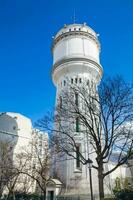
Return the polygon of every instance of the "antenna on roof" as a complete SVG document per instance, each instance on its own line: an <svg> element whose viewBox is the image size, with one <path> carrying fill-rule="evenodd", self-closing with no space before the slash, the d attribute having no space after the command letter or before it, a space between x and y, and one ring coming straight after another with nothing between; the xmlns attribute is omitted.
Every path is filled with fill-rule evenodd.
<svg viewBox="0 0 133 200"><path fill-rule="evenodd" d="M76 15L75 10L74 8L73 20L74 25L76 21Z"/></svg>
<svg viewBox="0 0 133 200"><path fill-rule="evenodd" d="M73 16L71 18L74 24L75 24L77 20L76 19L76 13L74 8L73 12Z"/></svg>

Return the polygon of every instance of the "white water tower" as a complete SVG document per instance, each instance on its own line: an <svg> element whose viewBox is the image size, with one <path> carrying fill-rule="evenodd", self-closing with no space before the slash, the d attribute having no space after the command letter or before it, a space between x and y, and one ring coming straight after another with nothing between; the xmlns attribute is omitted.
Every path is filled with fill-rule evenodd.
<svg viewBox="0 0 133 200"><path fill-rule="evenodd" d="M61 91L68 91L69 85L76 84L79 86L83 83L87 83L89 81L93 81L97 86L101 80L102 74L102 68L100 64L99 56L100 50L100 44L96 32L84 23L85 24L77 24L65 25L55 36L53 40L52 50L53 56L53 63L52 78L55 85L57 89L56 96L56 103L60 96ZM83 166L80 169L79 167L74 159L70 159L72 160L67 160L59 164L60 166L60 173L62 173L61 180L65 183L66 187L66 191L67 195L78 194L90 194L89 187L89 176L87 166ZM98 193L97 178L97 172L95 169L93 176L93 185L94 193L96 194ZM86 148L84 145L84 140L81 140L81 145L82 150Z"/></svg>

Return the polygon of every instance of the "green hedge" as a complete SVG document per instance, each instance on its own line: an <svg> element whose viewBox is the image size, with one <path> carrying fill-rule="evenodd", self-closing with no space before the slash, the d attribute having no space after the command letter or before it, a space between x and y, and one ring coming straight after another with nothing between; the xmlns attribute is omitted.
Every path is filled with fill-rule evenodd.
<svg viewBox="0 0 133 200"><path fill-rule="evenodd" d="M133 189L123 189L115 193L116 200L133 200Z"/></svg>
<svg viewBox="0 0 133 200"><path fill-rule="evenodd" d="M30 199L35 200L44 200L44 197L42 196L37 195L39 194L29 194L16 192L15 195L15 199L18 200L32 200ZM0 200L4 200L7 199L7 198L1 198ZM8 198L9 199L7 200L13 200L13 196L12 198Z"/></svg>

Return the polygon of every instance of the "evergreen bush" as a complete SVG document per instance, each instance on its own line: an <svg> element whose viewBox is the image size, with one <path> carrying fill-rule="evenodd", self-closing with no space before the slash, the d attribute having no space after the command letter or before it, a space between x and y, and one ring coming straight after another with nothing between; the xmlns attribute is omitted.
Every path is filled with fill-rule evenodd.
<svg viewBox="0 0 133 200"><path fill-rule="evenodd" d="M123 189L115 193L116 200L133 200L133 189Z"/></svg>
<svg viewBox="0 0 133 200"><path fill-rule="evenodd" d="M15 194L15 200L44 200L44 197L37 194L30 194L17 192ZM14 200L13 196L12 198L8 198L8 200ZM7 200L7 198L1 198L0 200Z"/></svg>

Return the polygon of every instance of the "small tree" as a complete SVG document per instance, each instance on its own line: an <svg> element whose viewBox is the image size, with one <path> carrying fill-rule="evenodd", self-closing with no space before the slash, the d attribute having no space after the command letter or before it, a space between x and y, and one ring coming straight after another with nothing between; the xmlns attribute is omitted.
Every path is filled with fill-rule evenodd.
<svg viewBox="0 0 133 200"><path fill-rule="evenodd" d="M41 193L41 195L42 193L45 200L46 196L46 190L47 180L48 182L50 178L49 174L50 162L50 158L49 151L47 145L44 152L41 152L36 142L34 142L31 144L32 148L32 152L26 151L23 153L22 157L26 159L26 167L18 171L23 175L27 175L32 181L33 179L33 183L36 193L36 191Z"/></svg>
<svg viewBox="0 0 133 200"><path fill-rule="evenodd" d="M7 140L3 140L3 142L1 139L0 144L0 194L1 196L6 187L9 191L8 195L9 197L12 192L13 194L13 190L15 186L16 181L14 180L16 180L16 176L18 176L18 172L15 168L13 162L12 151L13 151L12 147L13 145L11 141Z"/></svg>
<svg viewBox="0 0 133 200"><path fill-rule="evenodd" d="M98 171L99 189L99 195L101 200L104 196L104 178L115 170L120 166L127 162L128 158L130 158L133 147L133 140L132 136L133 126L132 119L133 121L133 97L132 86L125 83L123 79L117 76L117 77L103 81L97 90L95 83L91 82L85 82L79 86L75 85L66 87L69 89L60 92L61 98L57 100L59 102L54 115L50 116L49 114L42 119L38 121L37 126L42 130L49 130L51 135L53 136L51 141L54 146L54 151L56 148L56 153L60 154L64 153L75 159L78 159L84 166L90 162L90 155L86 158L82 152L78 151L79 156L76 158L77 148L76 138L75 131L75 127L82 136L87 137L90 144L95 154L96 165L93 164L93 168L94 168ZM116 165L111 169L105 171L105 165L109 160L115 150L119 151L116 162ZM77 102L75 95L77 94L78 98ZM53 123L55 124L53 129ZM76 128L75 125L75 120L76 122Z"/></svg>

